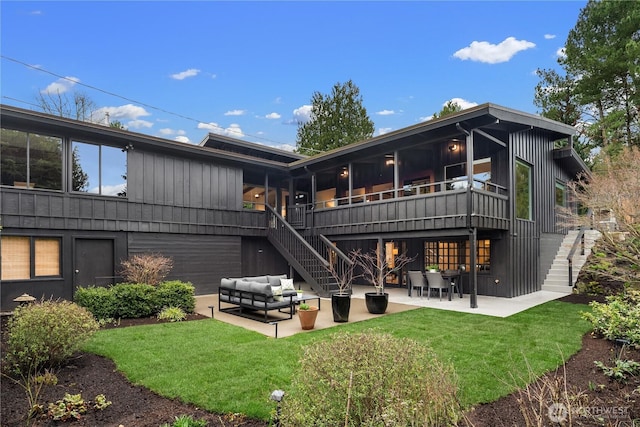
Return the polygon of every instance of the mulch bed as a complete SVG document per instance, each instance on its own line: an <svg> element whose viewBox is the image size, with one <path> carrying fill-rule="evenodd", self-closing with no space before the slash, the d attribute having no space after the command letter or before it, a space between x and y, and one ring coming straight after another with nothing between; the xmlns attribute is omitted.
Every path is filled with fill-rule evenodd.
<svg viewBox="0 0 640 427"><path fill-rule="evenodd" d="M164 423L172 423L176 416L185 414L197 419L207 420L209 427L226 426L265 427L269 424L261 420L249 419L236 414L213 414L175 399L164 398L140 386L133 385L118 371L111 360L91 354L81 353L57 373L58 385L50 387L45 387L40 398L40 402L53 402L62 398L65 392L74 394L81 393L85 399L92 399L98 394L103 394L114 403L103 411L90 410L82 420L60 424L44 419L37 420L34 426L52 426L56 425L89 426L157 427ZM613 356L614 347L610 342L595 338L588 334L583 337L583 348L556 371L560 376L565 375L568 389L582 392L588 401L588 407L591 413L609 411L601 423L580 415L574 416L573 425L587 426L606 425L631 426L631 419L640 419L640 377L633 377L625 384L610 381L593 363L598 360L609 364ZM461 425L480 427L521 426L526 425L518 402L519 394L515 393L491 403L480 405L467 413L466 420ZM1 401L0 425L5 427L24 426L27 403L24 390L4 377L1 384ZM157 319L131 319L109 327L123 327L147 323L157 323ZM570 295L562 299L568 302L586 304L592 299L577 295ZM640 350L626 350L623 358L640 361ZM205 317L195 315L187 319L193 321ZM557 425L546 419L540 425ZM4 330L6 322L3 318L2 325L3 342L5 335Z"/></svg>

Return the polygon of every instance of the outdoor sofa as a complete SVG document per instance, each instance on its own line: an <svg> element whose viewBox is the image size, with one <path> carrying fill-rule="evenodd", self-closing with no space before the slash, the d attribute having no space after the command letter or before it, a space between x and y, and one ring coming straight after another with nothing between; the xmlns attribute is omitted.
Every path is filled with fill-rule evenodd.
<svg viewBox="0 0 640 427"><path fill-rule="evenodd" d="M225 278L221 279L219 290L218 311L227 313L265 322L291 319L294 313L297 293L293 286L292 279L288 279L286 274L280 275L270 275L234 278ZM269 318L268 313L274 310L289 315L285 318ZM257 316L255 312L263 312L264 316Z"/></svg>

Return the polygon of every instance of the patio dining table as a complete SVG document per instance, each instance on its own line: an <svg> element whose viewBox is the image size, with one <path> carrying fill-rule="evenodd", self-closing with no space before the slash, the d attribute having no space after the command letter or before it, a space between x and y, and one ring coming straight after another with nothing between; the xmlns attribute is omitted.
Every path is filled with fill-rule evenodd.
<svg viewBox="0 0 640 427"><path fill-rule="evenodd" d="M459 296L461 298L463 298L461 279L460 281L461 273L457 270L445 270L441 272L441 275L444 279L449 281L450 285L450 289L448 293L448 300L451 302L452 298L451 296L453 292L455 287L457 287Z"/></svg>

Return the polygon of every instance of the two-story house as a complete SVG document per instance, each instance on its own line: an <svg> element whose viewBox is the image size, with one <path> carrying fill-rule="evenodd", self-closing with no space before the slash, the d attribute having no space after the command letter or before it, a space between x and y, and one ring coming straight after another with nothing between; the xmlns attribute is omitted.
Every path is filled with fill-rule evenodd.
<svg viewBox="0 0 640 427"><path fill-rule="evenodd" d="M407 269L422 269L436 263L443 269L463 269L462 284L473 308L477 295L512 297L538 291L567 230L556 208L568 205L566 184L587 168L572 148L573 127L489 103L419 124L312 157L308 157L210 133L199 145L181 143L110 127L72 120L4 105L0 106L0 181L1 309L8 310L15 306L13 299L21 294L72 299L75 287L116 283L120 261L135 253L159 253L174 258L174 268L170 277L192 282L198 294L215 293L221 278L289 272L304 280L323 296L334 290L323 264L339 262L351 249L381 250L391 260L400 252L417 258ZM407 286L406 271L389 280L388 286Z"/></svg>

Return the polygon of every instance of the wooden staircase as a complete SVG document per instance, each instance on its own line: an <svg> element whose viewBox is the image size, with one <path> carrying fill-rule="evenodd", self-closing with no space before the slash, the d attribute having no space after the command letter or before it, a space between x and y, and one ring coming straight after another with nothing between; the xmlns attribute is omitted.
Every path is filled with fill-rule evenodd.
<svg viewBox="0 0 640 427"><path fill-rule="evenodd" d="M595 230L583 230L584 234L584 254L579 247L576 251L576 241L579 240L581 230L571 230L564 239L558 250L553 263L547 274L542 286L542 290L557 292L568 294L572 293L575 284L579 273L586 261L596 240L600 237L600 233ZM571 253L572 255L571 281L569 278L569 262L568 258Z"/></svg>
<svg viewBox="0 0 640 427"><path fill-rule="evenodd" d="M321 297L328 297L337 290L337 285L329 270L329 255L332 251L336 253L335 262L342 265L350 260L332 243L322 236L311 236L308 240L294 229L287 221L272 208L267 206L268 233L267 237L270 242L313 290ZM338 269L343 268L339 264Z"/></svg>

